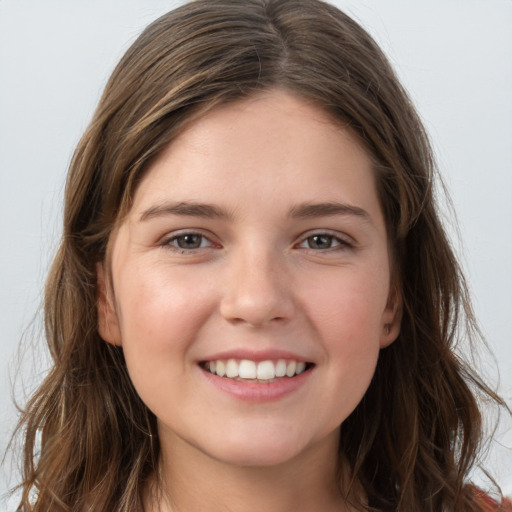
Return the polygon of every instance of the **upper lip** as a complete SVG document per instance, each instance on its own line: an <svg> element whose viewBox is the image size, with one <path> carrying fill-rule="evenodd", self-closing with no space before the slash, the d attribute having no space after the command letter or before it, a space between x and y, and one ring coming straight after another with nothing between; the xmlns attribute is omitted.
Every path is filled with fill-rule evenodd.
<svg viewBox="0 0 512 512"><path fill-rule="evenodd" d="M312 360L290 351L277 349L257 350L237 349L214 353L201 359L201 361L210 361L234 359L241 360L249 360L257 362L269 360L275 361L281 359L307 362L312 362Z"/></svg>

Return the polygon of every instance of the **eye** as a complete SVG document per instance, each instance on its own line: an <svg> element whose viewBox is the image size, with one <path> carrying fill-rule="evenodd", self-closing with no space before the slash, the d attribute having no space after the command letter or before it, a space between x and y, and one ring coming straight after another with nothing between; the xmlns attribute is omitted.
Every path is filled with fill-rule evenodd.
<svg viewBox="0 0 512 512"><path fill-rule="evenodd" d="M192 250L199 249L207 247L211 247L213 244L208 238L201 234L197 233L182 233L182 234L174 236L166 240L163 245L178 249L185 250Z"/></svg>
<svg viewBox="0 0 512 512"><path fill-rule="evenodd" d="M300 248L303 248L315 250L325 250L348 247L352 247L352 245L348 242L339 237L326 233L316 233L318 234L313 234L304 239L299 245Z"/></svg>

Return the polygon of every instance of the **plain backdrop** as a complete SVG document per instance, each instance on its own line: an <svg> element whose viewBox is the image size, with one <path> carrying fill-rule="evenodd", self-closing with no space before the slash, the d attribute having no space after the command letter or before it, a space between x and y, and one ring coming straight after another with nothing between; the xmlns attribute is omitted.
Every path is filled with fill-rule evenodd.
<svg viewBox="0 0 512 512"><path fill-rule="evenodd" d="M40 303L45 275L59 238L63 184L72 152L94 109L106 80L117 61L145 25L181 2L154 0L0 0L0 337L0 450L4 451L17 418L11 395L14 377L29 390L39 381L48 363L41 341L25 355L21 367L16 356L19 340L28 326L27 338L36 338L41 326L38 318L31 324ZM383 47L412 97L428 129L458 217L459 236L453 215L446 209L446 218L469 280L477 316L498 363L501 380L498 390L510 402L512 397L512 0L339 0L334 3L359 20ZM496 445L489 455L488 465L507 493L512 493L512 433L503 426L498 437L502 446ZM6 459L1 473L0 494L17 481L10 458ZM496 378L494 359L484 353L483 368L489 377ZM17 394L23 402L23 388L18 384Z"/></svg>

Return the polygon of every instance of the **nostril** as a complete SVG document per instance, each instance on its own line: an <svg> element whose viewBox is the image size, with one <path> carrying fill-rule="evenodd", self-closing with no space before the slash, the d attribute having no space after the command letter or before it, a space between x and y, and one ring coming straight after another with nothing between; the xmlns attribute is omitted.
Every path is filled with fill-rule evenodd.
<svg viewBox="0 0 512 512"><path fill-rule="evenodd" d="M243 260L244 265L237 267L230 276L226 276L225 286L220 304L220 312L224 318L234 324L246 324L254 326L259 326L273 322L283 323L291 317L295 309L292 290L290 290L286 280L282 278L276 278L276 272L272 270L272 263L264 264L257 260L251 265L255 258L250 255Z"/></svg>

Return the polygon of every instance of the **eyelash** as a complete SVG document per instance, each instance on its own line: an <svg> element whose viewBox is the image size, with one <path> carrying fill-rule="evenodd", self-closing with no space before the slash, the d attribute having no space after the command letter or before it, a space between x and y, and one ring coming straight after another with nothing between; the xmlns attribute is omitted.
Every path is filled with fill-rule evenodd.
<svg viewBox="0 0 512 512"><path fill-rule="evenodd" d="M329 252L355 248L353 244L345 239L327 231L317 231L319 232L310 233L302 238L294 247L301 248L316 252ZM192 231L184 231L163 240L161 245L184 254L195 252L201 249L208 249L215 246L215 243L210 240L207 236L201 233ZM180 240L182 241L187 237L194 237L199 238L199 245L196 247L179 247ZM311 246L312 242L318 244L318 240L315 242L312 241L316 238L326 239L326 243L330 247L319 247L315 248Z"/></svg>
<svg viewBox="0 0 512 512"><path fill-rule="evenodd" d="M163 240L161 244L163 246L182 253L186 253L193 252L197 250L202 249L209 248L215 245L207 236L201 233L190 231L185 232L181 232ZM199 246L190 248L178 246L179 242L187 237L198 237L200 240ZM203 245L204 242L208 242L208 245Z"/></svg>
<svg viewBox="0 0 512 512"><path fill-rule="evenodd" d="M308 236L304 237L298 245L298 247L302 247L306 243L310 243L313 239L317 238L321 238L328 239L330 247L323 248L303 247L303 248L317 252L318 251L326 252L329 251L335 251L339 250L350 249L354 247L354 245L343 238L332 233L323 231L319 232L313 233L308 234ZM331 245L334 243L336 245Z"/></svg>

